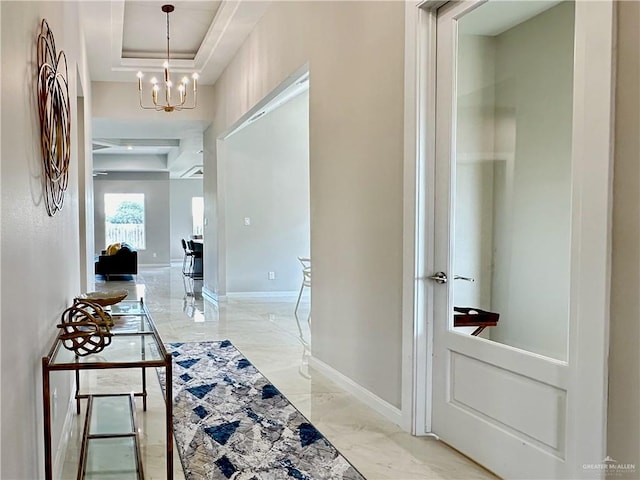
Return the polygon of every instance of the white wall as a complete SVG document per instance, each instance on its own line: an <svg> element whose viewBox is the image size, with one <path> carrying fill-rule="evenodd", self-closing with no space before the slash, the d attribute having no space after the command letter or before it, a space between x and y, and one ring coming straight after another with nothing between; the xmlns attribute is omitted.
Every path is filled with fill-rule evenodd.
<svg viewBox="0 0 640 480"><path fill-rule="evenodd" d="M192 197L203 197L203 179L173 179L169 181L170 193L170 255L171 261L182 261L184 256L184 251L181 245L180 239L189 240L193 231L192 214Z"/></svg>
<svg viewBox="0 0 640 480"><path fill-rule="evenodd" d="M215 179L208 173L218 169L216 138L301 66L309 63L311 81L309 111L310 157L311 254L313 261L313 282L314 320L312 327L314 357L340 372L393 406L399 407L401 394L402 271L404 46L404 2L353 2L273 2L215 86L214 129L205 133L205 205L207 218L216 217L218 226L224 221L224 180L218 171ZM214 292L225 287L215 270L224 271L224 237L218 237L219 255L212 254L205 246L205 289ZM213 238L208 229L204 237Z"/></svg>
<svg viewBox="0 0 640 480"><path fill-rule="evenodd" d="M92 104L93 118L104 118L137 119L151 120L162 123L168 123L181 120L201 120L209 122L211 118L211 113L209 109L199 107L210 104L213 100L213 86L198 84L198 108L191 110L174 111L169 114L152 110L144 110L139 107L138 91L135 82L135 74L132 74L132 82L92 82Z"/></svg>
<svg viewBox="0 0 640 480"><path fill-rule="evenodd" d="M63 210L53 217L47 215L42 199L40 137L35 100L35 43L41 20L46 17L54 33L57 48L65 50L69 64L69 93L73 112L76 107L76 62L81 62L79 69L84 85L88 85L82 58L82 40L78 31L77 4L70 2L0 2L2 82L0 88L2 142L0 154L1 216L1 253L2 270L1 293L1 362L3 386L1 396L1 451L0 478L10 480L44 478L42 386L41 361L57 332L56 325L62 312L80 291L78 152L76 128L72 128L72 152L68 187ZM57 393L53 414L53 447L55 456L70 397L70 375L59 373L52 376L52 387Z"/></svg>
<svg viewBox="0 0 640 480"><path fill-rule="evenodd" d="M170 265L170 207L169 176L168 172L128 172L124 173L116 172L111 172L107 175L94 177L95 233L95 251L98 255L106 247L105 234L104 193L141 193L145 195L145 238L146 248L138 251L138 265Z"/></svg>
<svg viewBox="0 0 640 480"><path fill-rule="evenodd" d="M300 288L301 268L297 256L308 257L310 253L309 198L309 158L308 91L300 95L226 139L224 160L226 196L225 228L226 236L227 294L242 292L295 292ZM275 273L275 280L269 280L267 274L271 271ZM250 218L250 226L244 225L244 218Z"/></svg>

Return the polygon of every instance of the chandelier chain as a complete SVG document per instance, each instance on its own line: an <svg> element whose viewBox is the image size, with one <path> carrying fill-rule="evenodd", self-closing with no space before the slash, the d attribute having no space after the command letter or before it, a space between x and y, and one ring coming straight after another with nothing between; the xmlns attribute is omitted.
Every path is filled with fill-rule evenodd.
<svg viewBox="0 0 640 480"><path fill-rule="evenodd" d="M166 12L167 33L167 62L171 61L170 60L170 37L169 18L169 11Z"/></svg>

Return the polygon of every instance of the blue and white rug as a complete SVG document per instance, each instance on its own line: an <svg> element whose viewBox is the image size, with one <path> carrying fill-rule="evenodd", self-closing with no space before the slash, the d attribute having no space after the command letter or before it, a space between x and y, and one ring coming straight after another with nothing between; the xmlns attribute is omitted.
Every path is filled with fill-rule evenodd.
<svg viewBox="0 0 640 480"><path fill-rule="evenodd" d="M173 421L175 437L187 480L213 479L254 480L316 480L327 479L360 480L365 479L260 372L228 341L195 343L171 343L167 346L174 356L173 369ZM164 389L164 371L159 369L160 382Z"/></svg>

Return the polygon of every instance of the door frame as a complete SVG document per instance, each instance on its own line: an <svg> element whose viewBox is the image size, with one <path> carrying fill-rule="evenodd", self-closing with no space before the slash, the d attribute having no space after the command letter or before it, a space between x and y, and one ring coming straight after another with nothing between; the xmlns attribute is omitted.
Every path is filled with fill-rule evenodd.
<svg viewBox="0 0 640 480"><path fill-rule="evenodd" d="M580 162L573 165L579 179L573 186L572 203L579 212L590 212L589 216L573 215L571 230L581 241L572 252L572 278L579 279L572 284L569 329L577 334L570 337L568 363L580 365L579 373L570 380L570 388L576 392L569 400L569 416L567 428L579 438L599 438L606 449L606 394L608 370L609 315L611 263L611 231L614 103L614 65L615 7L612 1L594 2L576 1L575 66L591 73L583 81L574 83L574 98L589 98L589 109L582 104L574 104L573 137L579 136L585 141L574 145L574 158L581 158ZM403 341L403 409L405 426L418 436L431 432L431 391L433 339L432 284L424 279L433 273L434 253L434 232L432 227L434 218L435 122L435 30L436 12L446 1L427 0L419 3L407 3L405 13L405 200L404 208L405 238L403 305L404 328ZM592 452L581 456L573 442L567 445L567 456L585 464L600 463L606 451ZM588 32L595 27L606 32L597 38L589 37ZM587 420L583 410L592 412ZM582 321L578 329L578 315Z"/></svg>
<svg viewBox="0 0 640 480"><path fill-rule="evenodd" d="M405 3L405 112L404 165L403 240L403 342L402 377L402 412L403 428L415 435L431 435L432 383L433 323L432 299L433 291L426 277L434 271L435 253L433 246L434 231L428 227L435 222L434 198L435 178L435 129L436 79L435 72L436 50L436 10L450 0L421 0Z"/></svg>

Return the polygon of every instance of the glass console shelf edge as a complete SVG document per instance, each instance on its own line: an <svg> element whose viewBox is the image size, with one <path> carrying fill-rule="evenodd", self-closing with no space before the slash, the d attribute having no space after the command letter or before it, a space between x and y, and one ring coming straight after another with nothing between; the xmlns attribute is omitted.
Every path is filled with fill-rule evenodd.
<svg viewBox="0 0 640 480"><path fill-rule="evenodd" d="M113 316L130 315L138 315L136 316L145 315L148 313L143 302L137 301L122 301L106 308L105 310Z"/></svg>
<svg viewBox="0 0 640 480"><path fill-rule="evenodd" d="M111 343L101 351L84 356L76 356L74 352L64 347L61 340L57 340L58 344L49 360L49 366L63 365L94 364L111 364L115 369L119 365L136 363L143 367L148 363L164 361L163 351L154 332L139 332L137 333L122 333L111 336Z"/></svg>
<svg viewBox="0 0 640 480"><path fill-rule="evenodd" d="M122 315L112 315L112 319L114 324L110 329L111 333L115 335L126 334L148 333L152 333L153 331L148 315L136 315L124 314Z"/></svg>

